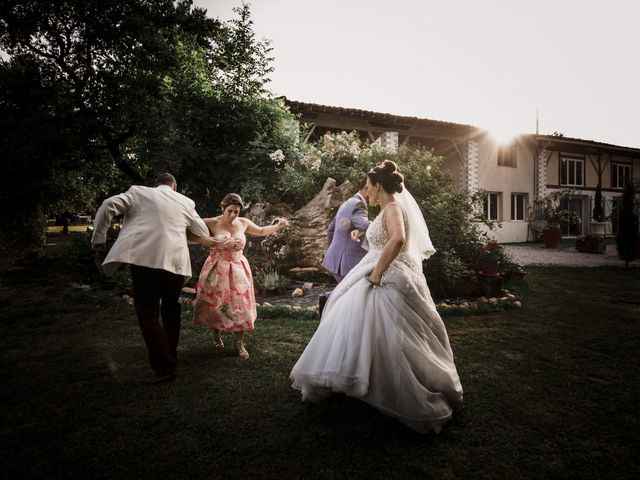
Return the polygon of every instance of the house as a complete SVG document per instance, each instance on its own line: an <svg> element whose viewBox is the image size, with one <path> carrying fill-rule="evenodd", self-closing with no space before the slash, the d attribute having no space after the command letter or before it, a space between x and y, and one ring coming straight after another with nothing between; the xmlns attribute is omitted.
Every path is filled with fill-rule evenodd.
<svg viewBox="0 0 640 480"><path fill-rule="evenodd" d="M485 212L490 219L499 221L502 225L493 234L499 242L522 242L535 239L543 227L532 207L533 199L554 190L571 187L576 190L568 205L583 220L580 224L563 226L563 235L569 237L590 233L596 185L601 182L605 216L609 216L621 197L624 184L629 178L640 178L640 148L633 148L556 135L525 134L504 145L499 144L488 131L469 125L361 110L285 100L291 111L299 116L300 121L310 125L308 140L319 139L325 132L357 131L363 140L379 141L382 146L392 149L402 146L431 148L435 154L443 157L445 166L451 173L458 188L473 191L481 189L486 191ZM612 220L606 233L615 233L616 226Z"/></svg>

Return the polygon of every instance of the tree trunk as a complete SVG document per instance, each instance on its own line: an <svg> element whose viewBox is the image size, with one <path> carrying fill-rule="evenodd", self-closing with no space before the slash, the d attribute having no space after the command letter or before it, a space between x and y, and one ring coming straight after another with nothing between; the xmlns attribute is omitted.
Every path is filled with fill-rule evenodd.
<svg viewBox="0 0 640 480"><path fill-rule="evenodd" d="M120 147L124 142L125 140L133 135L133 130L131 129L127 132L115 138L109 134L105 132L102 133L104 139L108 150L115 164L120 170L125 175L135 183L139 184L144 183L144 180L140 174L132 168L132 166L124 160Z"/></svg>

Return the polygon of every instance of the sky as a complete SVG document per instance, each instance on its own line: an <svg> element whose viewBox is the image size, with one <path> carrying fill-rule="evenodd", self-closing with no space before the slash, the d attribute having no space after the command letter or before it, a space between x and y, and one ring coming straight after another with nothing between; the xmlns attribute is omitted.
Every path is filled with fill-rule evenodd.
<svg viewBox="0 0 640 480"><path fill-rule="evenodd" d="M537 112L540 134L562 133L566 136L640 148L640 2L635 0L254 0L250 3L256 36L271 40L274 69L268 87L273 93L291 100L475 125L492 132L500 141L519 133L535 133ZM227 20L236 16L231 9L241 4L241 0L194 0L195 5L206 8L210 17Z"/></svg>

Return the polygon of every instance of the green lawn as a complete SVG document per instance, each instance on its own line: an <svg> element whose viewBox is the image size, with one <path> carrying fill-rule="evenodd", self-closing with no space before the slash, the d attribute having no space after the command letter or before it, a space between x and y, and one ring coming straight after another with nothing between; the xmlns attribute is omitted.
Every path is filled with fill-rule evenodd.
<svg viewBox="0 0 640 480"><path fill-rule="evenodd" d="M69 225L67 230L71 233L86 233L88 228L94 226L91 224L83 224L79 225ZM64 226L50 226L46 228L48 234L61 234Z"/></svg>
<svg viewBox="0 0 640 480"><path fill-rule="evenodd" d="M638 347L640 343L640 271L608 268L587 269L529 268L522 309L467 317L445 317L465 393L465 403L440 434L419 435L357 400L337 396L316 405L303 404L288 380L288 373L318 324L316 319L289 317L263 318L248 336L249 361L214 352L209 332L191 325L188 311L184 316L179 379L171 385L149 386L138 382L148 374L146 355L131 306L111 298L106 291L75 291L57 260L40 261L1 277L2 417L2 478L208 478L213 479L312 478L439 478L639 478L640 387Z"/></svg>

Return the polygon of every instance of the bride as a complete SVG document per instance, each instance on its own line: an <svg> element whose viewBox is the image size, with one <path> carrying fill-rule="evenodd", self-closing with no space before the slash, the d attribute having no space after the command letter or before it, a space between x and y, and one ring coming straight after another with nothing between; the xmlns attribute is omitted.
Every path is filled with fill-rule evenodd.
<svg viewBox="0 0 640 480"><path fill-rule="evenodd" d="M294 388L300 390L304 401L317 401L333 392L340 392L367 402L384 413L397 419L418 432L438 431L452 417L452 407L462 402L462 389L445 327L436 309L422 271L422 261L435 252L422 214L416 202L403 185L403 177L394 162L386 160L368 172L367 186L370 205L380 205L381 212L367 230L370 251L333 291L324 309L322 321L290 374Z"/></svg>

